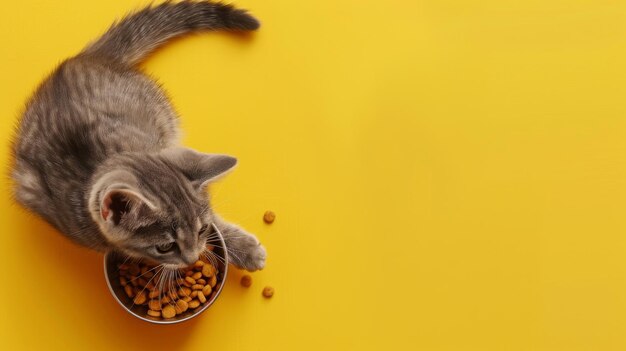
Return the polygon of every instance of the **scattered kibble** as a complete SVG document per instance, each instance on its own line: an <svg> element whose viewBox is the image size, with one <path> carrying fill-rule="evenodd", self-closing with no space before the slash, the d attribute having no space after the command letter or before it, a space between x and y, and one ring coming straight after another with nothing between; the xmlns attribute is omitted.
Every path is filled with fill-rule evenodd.
<svg viewBox="0 0 626 351"><path fill-rule="evenodd" d="M264 213L263 219L265 222L265 223L269 224L273 223L276 217L275 213L269 210Z"/></svg>
<svg viewBox="0 0 626 351"><path fill-rule="evenodd" d="M263 289L262 294L265 298L271 298L273 296L274 292L274 288L268 286Z"/></svg>
<svg viewBox="0 0 626 351"><path fill-rule="evenodd" d="M118 265L119 273L119 282L125 293L132 301L133 305L146 306L146 314L151 317L169 319L181 314L190 309L195 309L204 304L214 296L218 279L218 272L215 266L209 262L202 260L198 260L192 266L188 267L182 278L176 280L172 279L170 284L160 282L160 272L154 274L155 266L143 263L123 264ZM159 290L156 285L162 287L163 291Z"/></svg>
<svg viewBox="0 0 626 351"><path fill-rule="evenodd" d="M249 275L243 275L240 282L242 286L246 287L250 287L252 284L252 277Z"/></svg>

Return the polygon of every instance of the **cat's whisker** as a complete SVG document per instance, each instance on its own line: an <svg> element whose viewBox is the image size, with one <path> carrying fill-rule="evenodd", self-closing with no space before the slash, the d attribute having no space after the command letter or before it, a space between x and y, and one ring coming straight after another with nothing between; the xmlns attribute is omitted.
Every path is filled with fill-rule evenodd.
<svg viewBox="0 0 626 351"><path fill-rule="evenodd" d="M226 248L220 245L216 245L211 245L213 246L221 248L227 250L229 252L234 252L247 253L247 251L245 250L241 250L230 247L226 247Z"/></svg>
<svg viewBox="0 0 626 351"><path fill-rule="evenodd" d="M225 264L226 262L225 263L225 258L220 257L219 255L212 251L207 251L209 250L205 251L212 257L219 259L221 262Z"/></svg>
<svg viewBox="0 0 626 351"><path fill-rule="evenodd" d="M129 261L127 260L131 259L131 256L130 255L124 255L126 256L125 260L120 264L123 265L127 262Z"/></svg>
<svg viewBox="0 0 626 351"><path fill-rule="evenodd" d="M243 250L232 248L228 248L227 250L229 254L242 254L244 255L248 253L248 251L247 250Z"/></svg>
<svg viewBox="0 0 626 351"><path fill-rule="evenodd" d="M182 277L179 271L175 271L175 276L174 278L176 283L178 287L178 291L182 290L182 286L178 283L178 280L182 278Z"/></svg>
<svg viewBox="0 0 626 351"><path fill-rule="evenodd" d="M172 280L174 274L174 270L170 269L168 269L168 279L167 281L168 285L168 289L169 291L173 291L173 287ZM168 305L174 306L174 302L173 304L171 297L169 302L168 300Z"/></svg>
<svg viewBox="0 0 626 351"><path fill-rule="evenodd" d="M218 267L218 261L210 251L207 251L204 255L211 263L214 267ZM222 260L219 260L223 263L226 263Z"/></svg>
<svg viewBox="0 0 626 351"><path fill-rule="evenodd" d="M131 282L140 278L149 272L150 272L159 267L159 266L163 266L162 265L163 264L158 265L151 269L146 271L146 272L128 281Z"/></svg>
<svg viewBox="0 0 626 351"><path fill-rule="evenodd" d="M228 241L234 239L249 237L249 235L227 235L229 236L224 236L224 241ZM218 241L219 237L217 236L215 237L210 237L210 239L217 241Z"/></svg>
<svg viewBox="0 0 626 351"><path fill-rule="evenodd" d="M150 279L139 293L138 295L142 294L146 289L148 284L149 284L151 280L152 281L153 278L154 280L154 276L150 278ZM131 308L135 306L135 303L133 298L133 305L132 303ZM158 267L160 266L157 266L154 268Z"/></svg>
<svg viewBox="0 0 626 351"><path fill-rule="evenodd" d="M216 261L210 256L204 252L203 251L203 256L214 266L216 266Z"/></svg>
<svg viewBox="0 0 626 351"><path fill-rule="evenodd" d="M159 293L158 300L159 298L159 304L161 307L161 300L162 292L159 286L162 277L161 272L163 271L164 267L164 266L155 274L155 278L157 275L159 276L155 284L155 289L158 289Z"/></svg>
<svg viewBox="0 0 626 351"><path fill-rule="evenodd" d="M166 289L166 287L169 291L170 287L170 283L171 271L168 267L165 272L165 277L163 281L162 294L164 294L164 292ZM168 304L171 305L171 298L169 302L168 300Z"/></svg>

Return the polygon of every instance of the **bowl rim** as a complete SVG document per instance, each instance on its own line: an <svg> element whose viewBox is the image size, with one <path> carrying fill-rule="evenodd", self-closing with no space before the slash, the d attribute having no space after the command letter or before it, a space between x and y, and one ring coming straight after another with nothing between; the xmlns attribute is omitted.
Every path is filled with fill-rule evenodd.
<svg viewBox="0 0 626 351"><path fill-rule="evenodd" d="M211 225L217 234L224 251L224 268L222 281L213 299L209 301L200 309L196 312L184 318L167 320L166 319L158 320L150 319L144 316L138 315L125 305L118 297L114 290L107 272L107 266L108 260L113 253L113 251L106 252L103 259L103 264L105 280L111 294L118 303L118 304L122 306L127 313L141 320L155 324L174 324L183 322L191 319L201 314L212 305L217 299L219 297L227 279L229 260L224 239L221 232L213 222Z"/></svg>

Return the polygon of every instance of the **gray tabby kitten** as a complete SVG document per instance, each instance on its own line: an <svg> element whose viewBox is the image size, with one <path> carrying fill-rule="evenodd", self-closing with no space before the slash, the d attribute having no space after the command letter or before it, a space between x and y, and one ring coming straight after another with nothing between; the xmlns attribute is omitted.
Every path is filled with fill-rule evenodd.
<svg viewBox="0 0 626 351"><path fill-rule="evenodd" d="M135 66L155 49L173 38L191 32L213 30L249 31L259 28L259 22L244 11L222 3L182 1L178 3L168 2L136 12L115 24L101 37L76 56L65 61L42 83L28 103L18 128L13 146L14 164L12 174L15 184L14 194L17 201L46 220L76 243L99 251L118 250L132 257L150 259L171 268L183 267L195 262L204 251L214 222L223 234L232 263L251 272L264 267L266 251L256 238L237 226L224 221L212 211L206 193L207 185L233 168L237 162L235 158L224 155L202 153L180 146L177 116L164 93L156 83L138 70Z"/></svg>

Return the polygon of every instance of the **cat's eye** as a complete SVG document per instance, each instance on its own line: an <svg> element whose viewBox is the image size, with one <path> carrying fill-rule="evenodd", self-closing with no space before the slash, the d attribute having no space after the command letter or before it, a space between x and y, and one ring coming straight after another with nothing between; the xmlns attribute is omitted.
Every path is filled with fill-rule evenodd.
<svg viewBox="0 0 626 351"><path fill-rule="evenodd" d="M206 224L204 224L201 228L198 234L199 235L201 235L205 233L208 228L208 225Z"/></svg>
<svg viewBox="0 0 626 351"><path fill-rule="evenodd" d="M174 221L173 223L172 221L171 227L173 231L176 231L178 228L178 222Z"/></svg>
<svg viewBox="0 0 626 351"><path fill-rule="evenodd" d="M164 254L169 252L173 250L175 246L175 244L174 242L170 242L165 244L156 245L156 249L160 254Z"/></svg>

